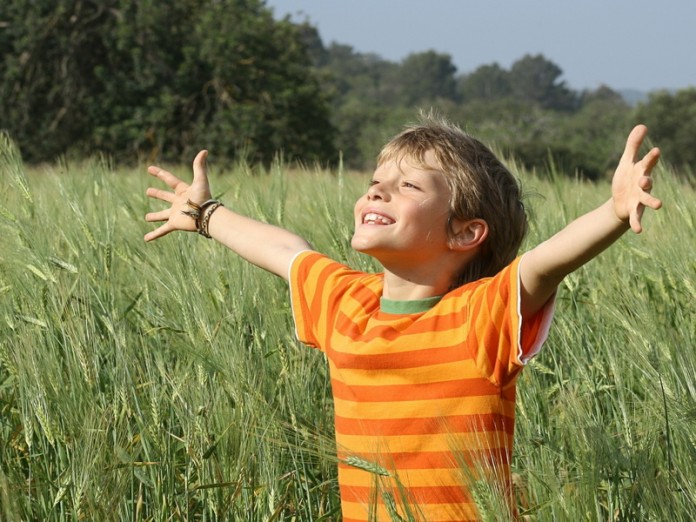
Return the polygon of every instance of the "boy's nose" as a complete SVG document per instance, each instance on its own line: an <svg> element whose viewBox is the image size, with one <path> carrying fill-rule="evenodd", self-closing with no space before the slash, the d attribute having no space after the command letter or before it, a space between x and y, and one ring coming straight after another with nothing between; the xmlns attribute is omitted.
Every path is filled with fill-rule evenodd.
<svg viewBox="0 0 696 522"><path fill-rule="evenodd" d="M368 189L367 194L368 200L382 199L381 200L385 199L386 194L383 188L379 186L382 184L371 185Z"/></svg>

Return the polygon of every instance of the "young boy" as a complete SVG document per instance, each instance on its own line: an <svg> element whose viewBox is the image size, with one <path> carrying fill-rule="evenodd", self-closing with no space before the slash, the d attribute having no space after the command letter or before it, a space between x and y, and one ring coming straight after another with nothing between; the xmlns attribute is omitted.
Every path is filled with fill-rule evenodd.
<svg viewBox="0 0 696 522"><path fill-rule="evenodd" d="M448 122L427 118L398 135L382 149L369 189L356 203L353 248L376 258L384 268L382 274L359 273L314 251L305 240L288 231L244 217L211 200L205 165L207 151L201 151L194 160L191 186L156 166L147 170L174 190L147 189L147 196L172 204L169 209L148 214L145 220L166 222L144 237L148 242L175 230L197 231L212 237L252 263L288 280L298 339L325 352L329 363L334 404L343 521L387 520L395 503L414 519L432 521L478 520L470 481L484 479L496 484L504 498L510 498L510 469L514 424L516 379L523 366L536 354L547 335L557 286L564 277L600 253L630 228L639 233L644 207L659 209L662 203L651 195L651 172L660 157L656 147L639 160L639 149L648 130L643 126L633 128L613 179L611 199L522 256L516 257L528 224L517 181L487 147Z"/></svg>

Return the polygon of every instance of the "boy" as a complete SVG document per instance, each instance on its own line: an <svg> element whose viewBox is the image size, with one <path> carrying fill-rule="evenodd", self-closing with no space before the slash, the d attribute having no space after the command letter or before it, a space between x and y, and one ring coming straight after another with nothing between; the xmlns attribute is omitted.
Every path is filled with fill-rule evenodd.
<svg viewBox="0 0 696 522"><path fill-rule="evenodd" d="M631 132L612 183L612 197L605 204L574 221L550 239L520 257L516 255L528 225L517 181L487 147L447 122L428 118L398 135L382 149L369 189L356 203L352 247L377 259L385 269L380 275L357 272L313 251L305 240L288 231L241 216L211 200L205 166L206 150L199 153L193 163L194 177L190 186L156 166L147 171L167 184L174 192L150 188L146 195L172 204L170 209L148 214L145 220L166 222L144 237L148 242L175 230L196 231L216 239L247 260L288 280L298 339L325 352L329 362L334 405L343 521L389 520L395 504L414 519L431 521L477 520L479 516L469 487L472 480L486 479L498 487L503 498L510 498L510 467L513 435L516 379L523 365L537 353L547 334L557 286L565 276L607 248L629 228L640 233L643 208L660 209L661 202L649 194L652 184L650 175L660 156L656 147L638 161L638 152L648 129L639 125Z"/></svg>

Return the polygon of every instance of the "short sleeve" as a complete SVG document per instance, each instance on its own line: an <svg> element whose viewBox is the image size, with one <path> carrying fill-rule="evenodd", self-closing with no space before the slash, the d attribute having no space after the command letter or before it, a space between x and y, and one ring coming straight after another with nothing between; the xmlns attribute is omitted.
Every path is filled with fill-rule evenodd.
<svg viewBox="0 0 696 522"><path fill-rule="evenodd" d="M315 251L304 251L297 254L291 263L289 276L290 290L290 298L296 335L301 342L315 348L324 349L339 311L339 305L343 296L350 292L366 274L351 269Z"/></svg>
<svg viewBox="0 0 696 522"><path fill-rule="evenodd" d="M547 337L553 315L555 296L551 298L537 314L523 321L520 309L520 287L519 266L524 256L517 258L496 276L482 280L472 289L468 304L468 313L469 331L467 337L467 344L476 360L478 368L496 384L502 386L514 379L525 364L538 353Z"/></svg>

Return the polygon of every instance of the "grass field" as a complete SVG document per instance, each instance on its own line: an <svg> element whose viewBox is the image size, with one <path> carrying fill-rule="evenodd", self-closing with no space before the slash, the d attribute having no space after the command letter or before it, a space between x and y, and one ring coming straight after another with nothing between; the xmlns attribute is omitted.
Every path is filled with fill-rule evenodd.
<svg viewBox="0 0 696 522"><path fill-rule="evenodd" d="M311 521L339 519L330 392L323 356L295 341L285 283L242 262L219 245L192 234L174 234L148 245L141 238L151 227L142 217L155 206L143 194L151 180L143 168L117 171L103 159L25 169L14 147L4 137L0 144L0 238L0 520L170 520ZM519 511L533 520L692 521L696 508L696 191L660 166L654 193L665 200L664 210L647 215L644 234L627 234L610 250L568 278L560 288L554 327L542 354L523 372L519 385L514 476ZM349 250L353 201L366 185L365 175L287 169L279 164L262 173L241 165L212 175L214 194L243 213L288 227L307 237L316 248L358 268L375 269L370 260ZM516 169L529 196L532 224L527 246L536 243L609 196L607 183L590 184L564 177L538 176ZM475 496L486 520L501 519L484 487ZM189 168L175 169L186 178Z"/></svg>

